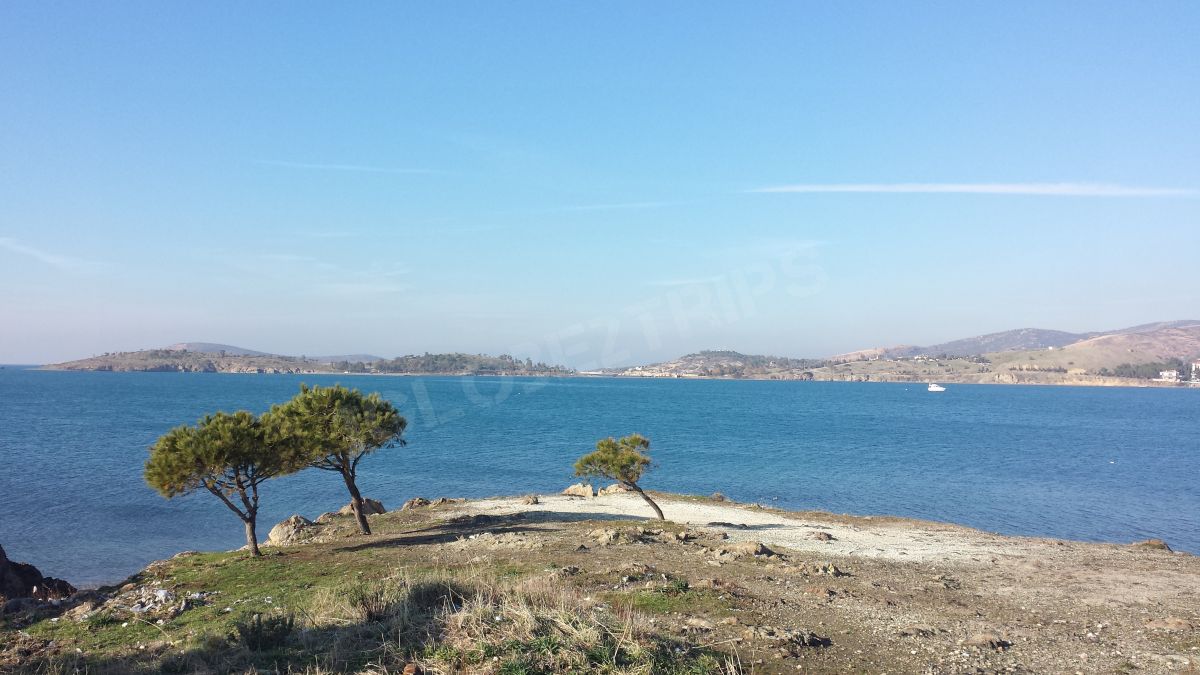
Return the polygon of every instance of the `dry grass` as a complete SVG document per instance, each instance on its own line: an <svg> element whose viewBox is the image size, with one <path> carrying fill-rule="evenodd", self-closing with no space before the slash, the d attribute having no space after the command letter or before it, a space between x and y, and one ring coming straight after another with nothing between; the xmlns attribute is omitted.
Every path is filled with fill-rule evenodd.
<svg viewBox="0 0 1200 675"><path fill-rule="evenodd" d="M710 650L689 645L661 636L646 617L628 608L612 609L603 602L581 594L553 574L513 581L496 576L490 570L469 577L444 575L404 576L365 586L357 584L315 595L306 620L315 627L344 626L372 626L373 630L361 631L351 647L344 632L332 648L371 652L375 656L363 673L397 673L406 663L415 663L428 673L492 673L508 675L567 672L622 673L741 673L736 661ZM338 670L335 658L324 666Z"/></svg>
<svg viewBox="0 0 1200 675"><path fill-rule="evenodd" d="M630 674L741 673L736 658L661 634L649 619L627 605L615 608L582 593L554 573L523 579L506 578L489 569L417 574L404 573L372 581L357 581L315 591L305 608L254 616L240 623L228 634L199 634L184 651L164 645L147 645L134 654L104 662L85 662L65 655L20 667L14 672L58 674L161 672L190 673L365 673L382 675L402 672L411 663L427 674L459 674L527 675L567 672Z"/></svg>

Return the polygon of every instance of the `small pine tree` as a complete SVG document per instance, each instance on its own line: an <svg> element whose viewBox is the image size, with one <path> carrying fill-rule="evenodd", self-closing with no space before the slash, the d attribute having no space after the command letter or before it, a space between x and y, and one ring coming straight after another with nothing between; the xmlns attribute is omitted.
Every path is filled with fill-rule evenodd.
<svg viewBox="0 0 1200 675"><path fill-rule="evenodd" d="M184 425L174 428L159 438L151 448L144 475L148 484L168 499L193 492L203 488L218 498L244 522L246 542L252 556L260 556L256 532L260 484L272 478L297 471L306 464L287 444L270 444L261 421L246 410L231 414L219 413L205 417L194 426Z"/></svg>
<svg viewBox="0 0 1200 675"><path fill-rule="evenodd" d="M654 511L658 519L665 520L663 512L650 496L646 494L638 484L645 471L650 468L651 460L647 453L651 441L638 434L633 434L620 439L608 438L600 440L596 445L596 450L579 458L574 466L576 476L585 477L601 477L616 481L640 495Z"/></svg>
<svg viewBox="0 0 1200 675"><path fill-rule="evenodd" d="M285 404L275 406L263 417L271 431L271 437L295 447L297 452L304 455L307 466L340 474L349 492L353 511L362 534L371 534L364 509L364 501L357 485L357 468L363 458L381 448L406 444L401 437L408 423L390 402L382 399L377 392L369 395L337 385L332 387L302 386L301 392Z"/></svg>

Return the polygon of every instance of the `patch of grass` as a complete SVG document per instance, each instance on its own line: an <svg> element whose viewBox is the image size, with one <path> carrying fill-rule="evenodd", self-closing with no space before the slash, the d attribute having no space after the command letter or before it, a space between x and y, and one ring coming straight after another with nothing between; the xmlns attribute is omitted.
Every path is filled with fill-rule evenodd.
<svg viewBox="0 0 1200 675"><path fill-rule="evenodd" d="M400 543L386 536L346 537L292 548L267 550L266 556L254 560L243 553L193 553L154 564L129 580L138 587L170 589L181 602L194 592L205 594L182 613L136 614L121 606L105 608L82 622L46 615L20 623L26 634L0 630L0 671L8 671L6 639L16 636L36 650L17 662L16 673L280 672L394 672L415 661L427 672L497 671L516 673L587 672L735 673L723 656L660 631L625 593L623 603L606 605L577 590L576 584L588 585L589 575L562 575L542 557L516 555L481 564L464 556L450 567L430 565L430 547ZM667 605L642 604L651 611L722 612L721 602L676 581L650 594ZM378 517L376 531L386 530L390 515ZM679 525L654 523L644 525L673 531ZM614 521L614 528L631 528L629 521ZM411 530L411 524L396 522L395 529Z"/></svg>
<svg viewBox="0 0 1200 675"><path fill-rule="evenodd" d="M237 622L234 629L238 638L247 649L255 652L275 650L283 647L296 629L297 622L294 616L290 614L286 614L267 616L256 614L250 620Z"/></svg>
<svg viewBox="0 0 1200 675"><path fill-rule="evenodd" d="M681 591L679 585L671 585L658 589L640 589L627 593L613 592L607 596L614 606L625 607L641 612L656 614L702 614L716 616L724 616L730 614L731 602L708 591L688 589L685 582Z"/></svg>

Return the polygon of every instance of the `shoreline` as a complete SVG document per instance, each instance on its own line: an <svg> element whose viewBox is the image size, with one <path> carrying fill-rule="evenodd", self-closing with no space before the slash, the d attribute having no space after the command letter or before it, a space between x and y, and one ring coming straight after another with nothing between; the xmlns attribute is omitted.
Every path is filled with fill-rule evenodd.
<svg viewBox="0 0 1200 675"><path fill-rule="evenodd" d="M664 510L668 522L693 527L712 527L714 522L732 541L755 541L799 551L816 552L838 556L874 558L897 562L963 564L978 563L982 556L1027 554L1042 551L1060 551L1065 547L1097 547L1122 551L1146 542L1093 541L994 532L952 522L885 514L862 515L814 510L795 510L697 495L646 490ZM623 520L644 525L656 523L642 499L628 492L588 497L536 493L540 503L531 506L523 501L528 495L498 495L474 498L451 498L443 512L453 516L524 516L546 521ZM185 548L167 557L148 561L142 569L108 582L78 585L79 590L100 590L117 587L140 574L145 569L197 550ZM272 547L266 535L273 523L260 522L260 546ZM1173 555L1200 558L1200 553L1171 549ZM813 538L813 532L828 532L834 539ZM199 551L203 553L233 553L244 549ZM403 512L399 506L386 513Z"/></svg>
<svg viewBox="0 0 1200 675"><path fill-rule="evenodd" d="M509 374L473 373L360 373L321 371L262 373L256 372L222 371L150 370L119 370L58 368L42 365L4 364L8 367L45 372L145 374L254 375L302 375L372 377L427 377L472 378L585 379L735 381L867 384L903 384L924 385L928 380L850 379L816 379L808 380L799 378L695 376L688 375L656 376L609 374ZM1120 382L1083 382L1065 381L1055 382L959 381L952 379L938 379L938 383L959 386L965 385L1002 386L1037 386L1095 388L1159 389L1200 390L1200 383L1177 383L1150 381Z"/></svg>
<svg viewBox="0 0 1200 675"><path fill-rule="evenodd" d="M184 552L151 563L124 581L0 615L0 671L39 673L83 668L91 672L249 672L255 668L300 672L318 662L329 672L400 672L414 662L422 672L496 673L499 664L542 663L538 672L585 671L594 635L624 635L630 666L639 654L652 653L706 665L682 672L717 672L714 663L737 662L736 673L951 672L1173 672L1200 664L1200 556L1170 551L1162 543L1102 544L993 534L962 526L893 516L853 516L778 509L695 496L653 493L668 520L657 521L641 498L629 492L590 497L555 495L412 502L402 509L369 516L373 535L360 535L353 516L328 514L313 521L288 519L259 559L242 552ZM276 640L259 644L247 627L270 616L295 621ZM446 602L428 589L454 590L455 602ZM461 659L481 644L488 646L483 658ZM404 605L405 598L428 597L429 605ZM410 633L413 616L430 628ZM394 624L388 605L400 603Z"/></svg>

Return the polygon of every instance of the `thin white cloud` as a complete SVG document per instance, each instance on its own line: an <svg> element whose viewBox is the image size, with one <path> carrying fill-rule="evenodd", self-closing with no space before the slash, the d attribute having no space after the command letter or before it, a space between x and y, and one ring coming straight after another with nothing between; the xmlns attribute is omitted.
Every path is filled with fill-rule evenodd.
<svg viewBox="0 0 1200 675"><path fill-rule="evenodd" d="M267 253L259 255L260 259L269 261L286 262L306 263L311 262L318 262L317 259L311 256L286 253Z"/></svg>
<svg viewBox="0 0 1200 675"><path fill-rule="evenodd" d="M85 261L70 257L51 253L23 244L17 240L10 238L0 238L0 247L11 252L34 259L47 265L64 270L78 269L89 264Z"/></svg>
<svg viewBox="0 0 1200 675"><path fill-rule="evenodd" d="M315 231L313 232L303 232L297 234L300 236L313 239L341 239L355 237L357 233L349 231Z"/></svg>
<svg viewBox="0 0 1200 675"><path fill-rule="evenodd" d="M443 174L447 172L441 170L422 168L412 168L382 167L365 165L330 163L310 163L275 160L255 160L256 164L294 169L328 171L355 172L397 174Z"/></svg>
<svg viewBox="0 0 1200 675"><path fill-rule="evenodd" d="M366 280L361 281L334 282L318 284L316 290L332 295L351 295L386 294L402 293L413 289L412 285L399 283Z"/></svg>
<svg viewBox="0 0 1200 675"><path fill-rule="evenodd" d="M598 211L609 210L630 210L658 208L680 204L680 202L659 201L655 202L640 202L589 204L547 208L542 211L548 212Z"/></svg>
<svg viewBox="0 0 1200 675"><path fill-rule="evenodd" d="M852 184L797 184L765 187L748 190L753 193L865 193L888 194L965 194L1043 196L1090 197L1181 197L1200 196L1200 190L1188 188L1165 188L1093 183L856 183Z"/></svg>

